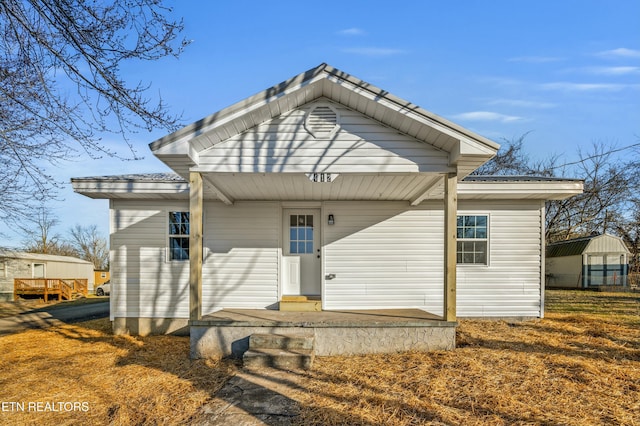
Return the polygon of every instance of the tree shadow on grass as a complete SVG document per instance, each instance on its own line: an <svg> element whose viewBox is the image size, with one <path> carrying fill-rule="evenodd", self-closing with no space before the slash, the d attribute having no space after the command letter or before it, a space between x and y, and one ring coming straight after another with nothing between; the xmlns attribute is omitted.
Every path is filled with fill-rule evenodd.
<svg viewBox="0 0 640 426"><path fill-rule="evenodd" d="M473 347L481 347L491 349L516 351L526 353L535 353L579 357L596 360L621 360L640 361L640 339L628 338L623 338L614 335L610 332L605 332L595 324L580 324L570 319L555 319L509 324L504 334L493 337L486 335L481 336L461 328L457 333L457 344L458 348ZM582 328L567 329L562 324L574 325ZM529 339L522 338L528 334Z"/></svg>
<svg viewBox="0 0 640 426"><path fill-rule="evenodd" d="M299 414L305 409L300 404L300 396L309 391L304 384L307 376L305 372L284 372L269 368L262 370L242 370L240 361L229 359L219 360L189 359L189 338L181 336L115 336L111 334L110 323L106 320L95 320L67 326L53 327L48 330L64 338L90 345L106 344L121 353L116 357L114 374L123 374L118 380L118 386L135 388L137 379L146 380L145 376L151 376L149 369L168 374L166 381L184 380L190 384L194 392L204 392L207 396L201 407L180 420L193 424L223 425L260 423L268 425L299 424L325 424L322 420L316 421L307 417L302 421ZM108 422L126 424L153 424L159 422L159 418L154 418L154 404L190 396L175 393L175 383L156 382L152 389L147 389L149 396L140 395L130 401L109 400L109 394L118 390L103 390L107 410ZM334 412L330 409L322 410L322 419L342 419L341 424L375 425L352 413Z"/></svg>

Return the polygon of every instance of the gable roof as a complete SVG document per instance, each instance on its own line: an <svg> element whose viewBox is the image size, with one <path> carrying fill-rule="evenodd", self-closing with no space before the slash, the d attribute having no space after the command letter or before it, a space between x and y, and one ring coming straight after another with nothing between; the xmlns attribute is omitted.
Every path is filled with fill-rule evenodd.
<svg viewBox="0 0 640 426"><path fill-rule="evenodd" d="M606 234L594 235L548 244L546 248L546 257L557 257L581 255L588 252L611 252L630 253L621 238ZM598 242L601 244L594 244Z"/></svg>
<svg viewBox="0 0 640 426"><path fill-rule="evenodd" d="M318 99L325 98L361 113L396 131L448 153L450 164L457 166L461 177L468 174L495 155L499 147L496 143L385 91L324 63L189 125L150 144L153 153L181 176L186 177L190 167L198 165L200 154L223 141Z"/></svg>

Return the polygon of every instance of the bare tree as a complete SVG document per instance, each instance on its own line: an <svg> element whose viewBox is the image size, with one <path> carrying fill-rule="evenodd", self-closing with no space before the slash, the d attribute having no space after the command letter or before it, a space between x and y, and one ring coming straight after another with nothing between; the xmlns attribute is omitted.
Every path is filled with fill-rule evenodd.
<svg viewBox="0 0 640 426"><path fill-rule="evenodd" d="M107 240L100 236L96 225L92 225L85 227L77 225L69 230L70 238L70 243L75 249L79 257L93 263L95 269L101 270L108 269L109 263L109 249Z"/></svg>
<svg viewBox="0 0 640 426"><path fill-rule="evenodd" d="M564 200L547 202L546 231L547 241L552 242L591 234L616 233L623 220L630 213L631 189L636 178L629 163L613 155L618 150L613 146L601 142L593 144L591 151L587 152L579 151L580 160L575 163L574 173L584 180L584 190L583 194Z"/></svg>
<svg viewBox="0 0 640 426"><path fill-rule="evenodd" d="M59 221L46 207L42 206L36 209L35 214L25 218L25 221L20 223L18 227L25 236L23 243L25 252L70 256L77 256L77 252L71 245L62 239L60 235L54 232L54 228L58 225Z"/></svg>
<svg viewBox="0 0 640 426"><path fill-rule="evenodd" d="M176 40L183 24L169 19L170 9L163 6L160 0L107 0L92 2L77 0L1 0L0 5L0 193L0 218L6 219L29 211L29 206L52 196L59 184L44 171L47 164L57 164L75 154L83 151L95 157L103 155L121 155L100 144L100 135L106 132L119 133L125 141L132 131L159 127L173 130L179 119L169 114L161 99L155 101L146 97L150 87L140 82L131 86L120 77L120 66L135 60L153 61L168 56L177 56L187 42ZM126 157L137 157L134 148L127 142L131 151Z"/></svg>
<svg viewBox="0 0 640 426"><path fill-rule="evenodd" d="M637 212L640 202L634 195L640 193L640 143L620 148L611 143L599 142L594 143L589 151L578 150L579 160L558 165L558 157L534 161L524 152L526 134L512 140L504 140L501 148L495 157L477 170L474 174L538 176L542 177L565 176L584 179L584 193L564 200L553 200L546 203L546 238L548 243L593 234L612 233L623 237L633 251L634 238L640 217ZM618 156L620 152L632 152L637 155Z"/></svg>
<svg viewBox="0 0 640 426"><path fill-rule="evenodd" d="M640 274L640 199L634 200L632 209L633 213L629 219L617 222L616 226L616 230L619 235L624 241L631 252L631 256L629 261L630 267L630 272L637 275Z"/></svg>
<svg viewBox="0 0 640 426"><path fill-rule="evenodd" d="M552 176L557 160L557 156L552 156L543 160L532 160L524 149L524 144L526 137L532 132L528 132L516 138L510 139L502 139L501 143L501 147L497 154L493 158L473 172L474 175L490 175L513 176Z"/></svg>

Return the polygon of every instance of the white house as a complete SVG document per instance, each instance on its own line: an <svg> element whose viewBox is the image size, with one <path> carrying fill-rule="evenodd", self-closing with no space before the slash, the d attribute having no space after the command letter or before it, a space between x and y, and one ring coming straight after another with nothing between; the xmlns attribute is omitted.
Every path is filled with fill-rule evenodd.
<svg viewBox="0 0 640 426"><path fill-rule="evenodd" d="M469 176L472 172L495 155L500 145L324 63L149 144L152 150L174 173L78 178L71 179L75 191L89 197L110 199L111 243L111 313L115 332L171 332L189 326L215 312L227 309L277 310L284 296L317 296L322 311L353 310L420 309L453 323L459 317L543 317L544 239L545 200L567 198L582 191L582 182L576 180Z"/></svg>

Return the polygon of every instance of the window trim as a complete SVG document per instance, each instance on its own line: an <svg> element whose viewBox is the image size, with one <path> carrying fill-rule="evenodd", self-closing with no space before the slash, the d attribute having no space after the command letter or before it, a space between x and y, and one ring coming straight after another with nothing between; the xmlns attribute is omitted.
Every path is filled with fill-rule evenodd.
<svg viewBox="0 0 640 426"><path fill-rule="evenodd" d="M482 216L486 217L487 225L486 234L487 232L486 238L456 238L456 265L462 267L482 267L486 268L490 266L491 262L490 238L491 232L491 214L487 212L467 211L463 212L458 211L456 218L456 237L457 235L457 219L462 216ZM458 249L458 242L464 242L467 241L474 242L481 241L486 242L486 263L461 263L457 261Z"/></svg>
<svg viewBox="0 0 640 426"><path fill-rule="evenodd" d="M171 240L173 238L185 238L190 239L190 223L191 219L189 210L182 208L170 208L165 210L165 227L166 245L165 256L166 262L171 263L176 262L181 263L189 261L189 258L183 259L172 259ZM185 213L189 214L189 234L171 234L170 231L171 220L170 217L171 213Z"/></svg>

